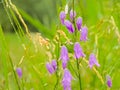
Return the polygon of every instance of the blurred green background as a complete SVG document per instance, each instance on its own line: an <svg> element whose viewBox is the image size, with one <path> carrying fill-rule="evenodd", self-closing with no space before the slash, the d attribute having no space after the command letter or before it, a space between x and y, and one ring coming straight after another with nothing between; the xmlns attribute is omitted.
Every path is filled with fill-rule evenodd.
<svg viewBox="0 0 120 90"><path fill-rule="evenodd" d="M41 23L46 27L50 29L51 29L52 26L54 22L54 26L55 25L59 23L59 14L60 10L63 10L67 2L69 6L69 11L72 7L72 0L27 0L29 1L19 0L21 1L12 0L12 2L16 5L18 9L22 9L23 10L29 15L33 18L37 20ZM97 23L98 23L100 19L109 18L110 14L111 15L115 18L116 23L118 27L119 28L120 28L119 23L120 25L120 19L119 21L120 13L120 1L118 0L75 0L75 9L77 13L77 15L81 15L79 16L83 17L84 23L88 25L88 26L92 26ZM2 25L5 31L13 31L11 26L10 23L9 19L4 9L2 4L2 0L1 0L0 7L0 18L1 16L0 22ZM30 28L31 31L40 31L36 29L38 29L31 25L30 21L29 23L25 18L25 20L27 24Z"/></svg>
<svg viewBox="0 0 120 90"><path fill-rule="evenodd" d="M60 11L64 9L67 3L69 7L69 12L72 8L72 0L26 0L28 1L22 0L12 0L12 3L16 5L16 6L26 23L29 29L32 36L32 43L26 35L22 35L20 29L25 32L25 29L18 16L14 11L15 17L13 12L9 10L9 5L4 7L3 2L6 0L0 0L0 26L1 24L0 33L0 90L14 90L19 90L16 81L14 71L17 67L21 67L23 71L23 79L17 79L20 86L21 86L21 90L53 90L54 86L56 82L56 78L55 75L49 75L45 67L46 60L47 61L54 58L49 57L48 51L44 47L40 46L39 39L41 35L46 39L47 38L52 42L57 30L59 29L64 31L69 38L72 38L65 27L60 24L59 15ZM105 76L108 74L111 76L113 85L111 90L120 90L120 83L119 85L120 77L120 33L120 0L75 0L75 9L77 16L81 16L83 19L83 25L87 25L88 29L88 41L85 43L80 42L83 49L86 54L87 61L91 52L95 52L98 57L97 57L101 67L97 69L102 77L106 84L106 80ZM83 90L107 90L107 86L101 84L101 82L94 72L88 68L86 63L82 62L83 67L81 69L82 75L81 73L82 80ZM72 85L72 90L78 90L78 84L77 80L73 80ZM62 90L61 82L59 82L59 86L58 90ZM68 46L69 51L73 53L72 47ZM56 55L56 51L52 53ZM12 66L10 60L13 64L13 68ZM67 18L69 20L69 14ZM71 61L74 65L72 59ZM76 76L73 74L74 78ZM71 72L73 73L70 67ZM15 16L17 19L16 21Z"/></svg>

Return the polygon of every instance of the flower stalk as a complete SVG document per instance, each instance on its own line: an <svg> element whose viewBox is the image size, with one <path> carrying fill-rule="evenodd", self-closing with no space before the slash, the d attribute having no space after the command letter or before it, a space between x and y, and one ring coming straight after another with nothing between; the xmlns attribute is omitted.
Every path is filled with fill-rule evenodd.
<svg viewBox="0 0 120 90"><path fill-rule="evenodd" d="M78 73L78 75L77 75L79 79L79 86L80 90L82 90L82 87L81 78L79 65L79 61L76 57L76 62ZM77 32L75 20L74 15L75 14L74 11L74 2L76 1L73 0L73 24L75 28L75 35L74 33L75 37L75 43L77 39Z"/></svg>
<svg viewBox="0 0 120 90"><path fill-rule="evenodd" d="M77 68L78 72L79 84L80 90L82 90L82 86L81 79L80 70L79 65L79 61L80 60L76 59Z"/></svg>

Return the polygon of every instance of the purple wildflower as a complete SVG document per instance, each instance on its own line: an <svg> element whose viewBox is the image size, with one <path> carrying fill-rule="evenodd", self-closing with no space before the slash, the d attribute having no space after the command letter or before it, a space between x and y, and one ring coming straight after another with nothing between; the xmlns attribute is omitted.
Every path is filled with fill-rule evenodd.
<svg viewBox="0 0 120 90"><path fill-rule="evenodd" d="M100 65L97 61L95 56L92 52L92 54L90 54L89 61L89 67L92 68L94 64L95 65L99 67Z"/></svg>
<svg viewBox="0 0 120 90"><path fill-rule="evenodd" d="M76 16L76 12L74 10L74 13L72 9L70 12L70 18L73 22L73 20Z"/></svg>
<svg viewBox="0 0 120 90"><path fill-rule="evenodd" d="M61 49L61 57L60 55L61 60L65 60L66 61L67 60L68 62L69 58L68 55L68 51L66 47L67 46L62 46Z"/></svg>
<svg viewBox="0 0 120 90"><path fill-rule="evenodd" d="M76 23L77 29L80 30L82 25L82 18L80 17L78 17Z"/></svg>
<svg viewBox="0 0 120 90"><path fill-rule="evenodd" d="M49 73L52 74L55 72L54 68L53 67L48 61L46 64L46 67Z"/></svg>
<svg viewBox="0 0 120 90"><path fill-rule="evenodd" d="M68 55L68 51L66 47L67 46L62 46L61 49L61 53L60 58L62 61L62 65L64 70L65 69L68 61L69 59Z"/></svg>
<svg viewBox="0 0 120 90"><path fill-rule="evenodd" d="M69 70L67 69L64 70L63 80L62 78L62 83L64 90L71 90L71 84L72 76Z"/></svg>
<svg viewBox="0 0 120 90"><path fill-rule="evenodd" d="M51 64L55 71L56 71L57 67L57 63L56 60L52 60Z"/></svg>
<svg viewBox="0 0 120 90"><path fill-rule="evenodd" d="M80 40L82 41L86 41L87 39L88 30L86 26L85 26L81 28L81 35Z"/></svg>
<svg viewBox="0 0 120 90"><path fill-rule="evenodd" d="M75 32L74 31L74 27L70 21L69 20L65 20L64 23L66 27L69 31L71 33Z"/></svg>
<svg viewBox="0 0 120 90"><path fill-rule="evenodd" d="M67 65L67 62L69 61L64 60L63 59L62 64L63 69L65 69Z"/></svg>
<svg viewBox="0 0 120 90"><path fill-rule="evenodd" d="M61 11L60 13L60 17L59 15L61 23L64 25L64 22L66 15L64 11Z"/></svg>
<svg viewBox="0 0 120 90"><path fill-rule="evenodd" d="M22 76L22 69L21 68L17 68L16 70L17 74L19 77L20 79Z"/></svg>
<svg viewBox="0 0 120 90"><path fill-rule="evenodd" d="M80 57L84 57L85 55L82 50L81 46L80 46L79 42L76 42L74 45L74 50L75 56L78 60Z"/></svg>
<svg viewBox="0 0 120 90"><path fill-rule="evenodd" d="M108 87L112 87L112 81L110 76L108 75L106 76L107 82Z"/></svg>

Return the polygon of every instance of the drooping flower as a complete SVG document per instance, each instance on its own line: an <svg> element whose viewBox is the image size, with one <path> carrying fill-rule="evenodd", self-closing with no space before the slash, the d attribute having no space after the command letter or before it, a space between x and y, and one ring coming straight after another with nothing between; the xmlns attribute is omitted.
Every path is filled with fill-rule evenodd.
<svg viewBox="0 0 120 90"><path fill-rule="evenodd" d="M93 53L91 55L90 53L89 60L89 67L92 68L94 64L95 65L99 67L101 65L97 62L96 57Z"/></svg>
<svg viewBox="0 0 120 90"><path fill-rule="evenodd" d="M82 57L85 57L85 54L84 54L82 49L79 43L80 42L76 42L74 45L74 51L76 59L78 59Z"/></svg>
<svg viewBox="0 0 120 90"><path fill-rule="evenodd" d="M71 90L71 84L72 76L69 70L67 68L66 70L65 68L64 73L62 80L62 85L64 89L65 90Z"/></svg>
<svg viewBox="0 0 120 90"><path fill-rule="evenodd" d="M57 67L57 63L56 60L52 60L51 64L55 71L56 71Z"/></svg>
<svg viewBox="0 0 120 90"><path fill-rule="evenodd" d="M76 12L74 10L74 13L72 9L70 12L70 18L73 22L73 20L76 16Z"/></svg>
<svg viewBox="0 0 120 90"><path fill-rule="evenodd" d="M76 21L76 25L78 30L80 30L82 25L82 18L80 17L78 17Z"/></svg>
<svg viewBox="0 0 120 90"><path fill-rule="evenodd" d="M16 70L18 77L21 78L22 76L22 70L19 66Z"/></svg>
<svg viewBox="0 0 120 90"><path fill-rule="evenodd" d="M60 18L61 23L64 25L64 22L66 15L64 11L61 11L59 16Z"/></svg>
<svg viewBox="0 0 120 90"><path fill-rule="evenodd" d="M67 46L62 46L61 49L61 55L60 56L61 60L65 60L66 61L67 60L68 62L69 58L68 55L68 51L66 47Z"/></svg>
<svg viewBox="0 0 120 90"><path fill-rule="evenodd" d="M108 75L106 76L107 84L107 85L109 88L112 87L112 81L110 76Z"/></svg>
<svg viewBox="0 0 120 90"><path fill-rule="evenodd" d="M73 33L74 31L74 27L72 23L68 20L66 20L65 19L64 24L70 33Z"/></svg>
<svg viewBox="0 0 120 90"><path fill-rule="evenodd" d="M81 28L81 35L80 40L82 41L86 41L87 39L88 30L86 26L85 26Z"/></svg>
<svg viewBox="0 0 120 90"><path fill-rule="evenodd" d="M67 65L68 60L67 62L67 60L62 60L62 65L63 69L65 69Z"/></svg>
<svg viewBox="0 0 120 90"><path fill-rule="evenodd" d="M65 69L67 65L67 63L69 59L68 55L68 51L66 47L67 46L62 46L61 49L61 53L60 58L62 61L62 65L63 69Z"/></svg>
<svg viewBox="0 0 120 90"><path fill-rule="evenodd" d="M46 67L49 73L52 74L55 72L54 68L53 67L48 61L46 64Z"/></svg>

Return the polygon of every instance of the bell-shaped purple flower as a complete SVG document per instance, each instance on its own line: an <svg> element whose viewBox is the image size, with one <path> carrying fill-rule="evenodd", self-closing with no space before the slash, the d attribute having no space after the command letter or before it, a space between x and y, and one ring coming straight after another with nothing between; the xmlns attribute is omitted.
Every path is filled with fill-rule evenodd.
<svg viewBox="0 0 120 90"><path fill-rule="evenodd" d="M65 68L63 77L62 81L62 85L64 89L65 90L71 90L71 84L72 76L69 70L67 68L66 70Z"/></svg>
<svg viewBox="0 0 120 90"><path fill-rule="evenodd" d="M67 65L68 60L67 62L67 60L62 60L62 65L63 69L65 69Z"/></svg>
<svg viewBox="0 0 120 90"><path fill-rule="evenodd" d="M81 35L80 40L82 41L86 41L87 39L88 32L88 28L85 26L81 28Z"/></svg>
<svg viewBox="0 0 120 90"><path fill-rule="evenodd" d="M55 72L54 68L53 67L48 61L46 64L46 67L49 73L52 74Z"/></svg>
<svg viewBox="0 0 120 90"><path fill-rule="evenodd" d="M112 81L110 76L108 75L106 76L107 84L107 85L109 88L112 87Z"/></svg>
<svg viewBox="0 0 120 90"><path fill-rule="evenodd" d="M60 18L61 23L64 25L64 21L66 17L66 15L64 11L61 11L59 16Z"/></svg>
<svg viewBox="0 0 120 90"><path fill-rule="evenodd" d="M66 20L65 19L64 24L70 33L73 33L74 31L74 27L72 23L68 20Z"/></svg>
<svg viewBox="0 0 120 90"><path fill-rule="evenodd" d="M79 43L80 42L76 42L74 45L74 51L76 59L79 59L81 57L85 57L85 54L84 54L82 49Z"/></svg>
<svg viewBox="0 0 120 90"><path fill-rule="evenodd" d="M92 52L92 54L90 54L89 59L89 67L92 68L94 64L95 65L99 67L100 65L97 61L95 56Z"/></svg>
<svg viewBox="0 0 120 90"><path fill-rule="evenodd" d="M63 69L65 69L67 65L67 63L69 59L68 55L68 51L66 47L67 46L62 46L61 49L61 53L60 58L62 61L62 65Z"/></svg>
<svg viewBox="0 0 120 90"><path fill-rule="evenodd" d="M80 17L78 17L76 21L76 26L78 30L80 30L82 25L82 18Z"/></svg>
<svg viewBox="0 0 120 90"><path fill-rule="evenodd" d="M52 60L51 64L55 71L56 71L57 67L57 63L56 60Z"/></svg>
<svg viewBox="0 0 120 90"><path fill-rule="evenodd" d="M76 12L74 10L74 13L72 9L70 12L70 18L72 22L73 20L76 16Z"/></svg>
<svg viewBox="0 0 120 90"><path fill-rule="evenodd" d="M20 67L16 69L17 74L20 79L22 76L22 69Z"/></svg>
<svg viewBox="0 0 120 90"><path fill-rule="evenodd" d="M62 46L61 48L61 52L60 59L63 60L68 61L69 59L68 55L68 51L66 47L67 46Z"/></svg>

